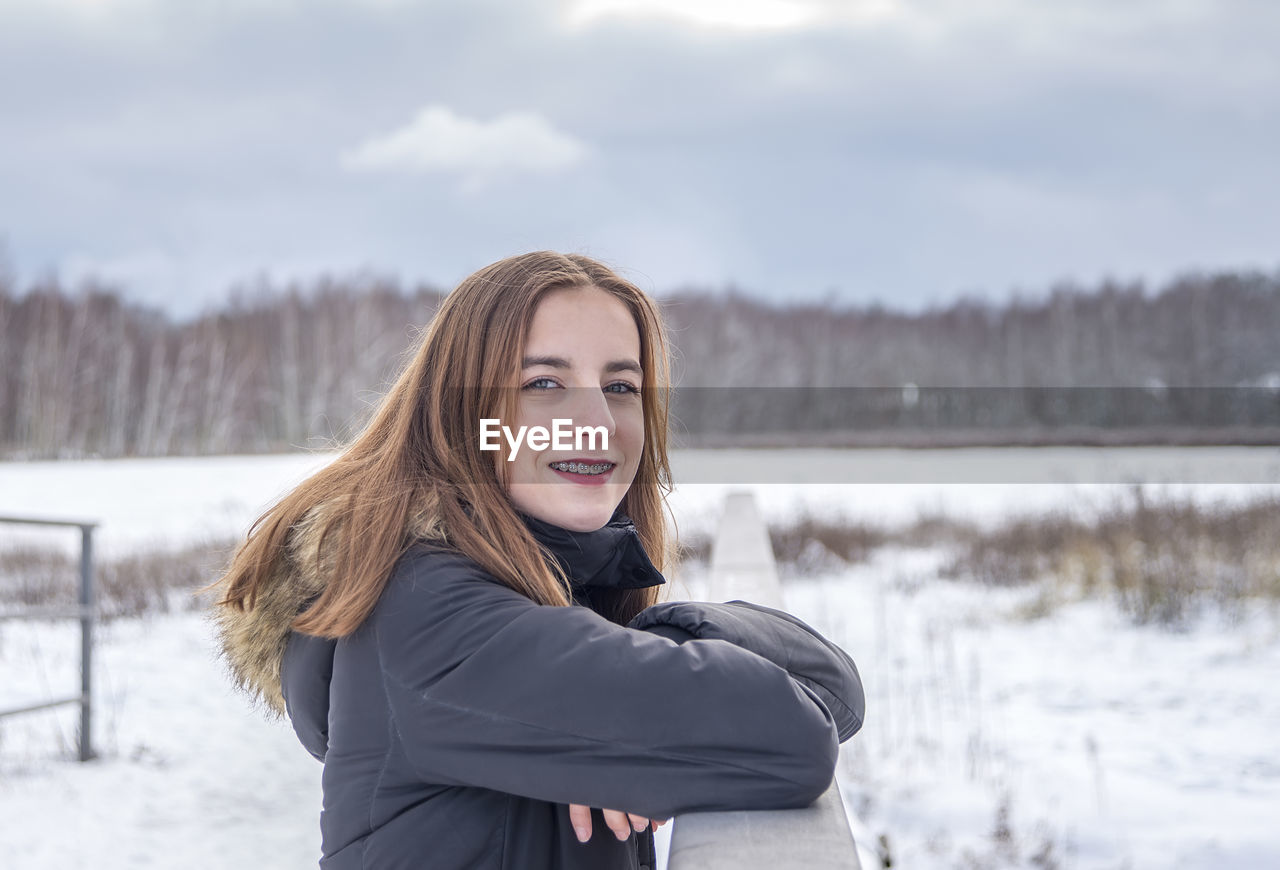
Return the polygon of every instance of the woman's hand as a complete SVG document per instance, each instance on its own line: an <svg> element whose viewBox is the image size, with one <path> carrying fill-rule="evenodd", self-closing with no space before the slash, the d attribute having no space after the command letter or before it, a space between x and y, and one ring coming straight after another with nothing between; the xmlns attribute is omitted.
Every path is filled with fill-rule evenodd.
<svg viewBox="0 0 1280 870"><path fill-rule="evenodd" d="M605 822L619 840L626 840L632 831L642 832L651 824L654 830L670 820L650 820L645 817L620 811L604 809L602 811ZM590 807L570 803L569 808L570 820L580 841L584 843L590 839L592 832L592 821Z"/></svg>

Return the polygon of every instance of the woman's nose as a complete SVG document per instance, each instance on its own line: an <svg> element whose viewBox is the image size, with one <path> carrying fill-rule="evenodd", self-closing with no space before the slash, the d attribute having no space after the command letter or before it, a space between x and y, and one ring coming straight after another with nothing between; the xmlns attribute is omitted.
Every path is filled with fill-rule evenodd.
<svg viewBox="0 0 1280 870"><path fill-rule="evenodd" d="M611 437L616 432L616 423L606 395L601 388L574 388L572 415L573 427L604 427Z"/></svg>

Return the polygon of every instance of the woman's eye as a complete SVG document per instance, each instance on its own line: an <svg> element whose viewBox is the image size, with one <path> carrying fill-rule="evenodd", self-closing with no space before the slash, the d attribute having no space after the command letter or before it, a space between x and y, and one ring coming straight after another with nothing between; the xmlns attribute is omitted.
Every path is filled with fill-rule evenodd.
<svg viewBox="0 0 1280 870"><path fill-rule="evenodd" d="M560 386L554 379L547 377L542 377L533 380L526 384L523 389L529 390L544 391ZM632 394L640 394L640 389L626 382L616 382L605 387L605 391L619 395Z"/></svg>

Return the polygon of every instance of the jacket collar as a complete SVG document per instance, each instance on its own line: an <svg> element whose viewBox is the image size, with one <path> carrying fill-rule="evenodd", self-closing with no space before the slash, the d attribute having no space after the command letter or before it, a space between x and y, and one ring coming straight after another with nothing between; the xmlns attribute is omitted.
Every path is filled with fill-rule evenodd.
<svg viewBox="0 0 1280 870"><path fill-rule="evenodd" d="M625 589L649 587L665 583L663 576L653 565L644 549L632 520L619 508L608 523L599 529L587 532L568 530L528 515L521 511L516 511L535 538L554 556L565 572L574 588L605 587Z"/></svg>

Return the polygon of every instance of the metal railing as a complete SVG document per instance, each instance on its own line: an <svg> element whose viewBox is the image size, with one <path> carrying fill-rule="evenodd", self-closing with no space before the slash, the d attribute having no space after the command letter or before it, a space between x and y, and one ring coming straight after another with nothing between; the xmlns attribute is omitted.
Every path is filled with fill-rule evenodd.
<svg viewBox="0 0 1280 870"><path fill-rule="evenodd" d="M809 807L799 809L688 813L678 815L673 822L667 864L668 870L739 870L787 868L860 870L861 864L837 784L833 778L832 786ZM750 492L730 492L713 544L707 600L722 601L738 598L782 610L781 589L768 533Z"/></svg>
<svg viewBox="0 0 1280 870"><path fill-rule="evenodd" d="M12 709L0 710L0 718L38 711L68 704L80 704L81 711L78 741L80 761L88 761L95 757L92 746L92 660L94 627L96 615L93 576L93 532L98 523L91 522L0 516L0 524L11 524L79 528L81 539L79 604L75 607L36 607L10 612L0 612L0 621L71 618L78 619L81 625L81 685L79 694L47 700Z"/></svg>

